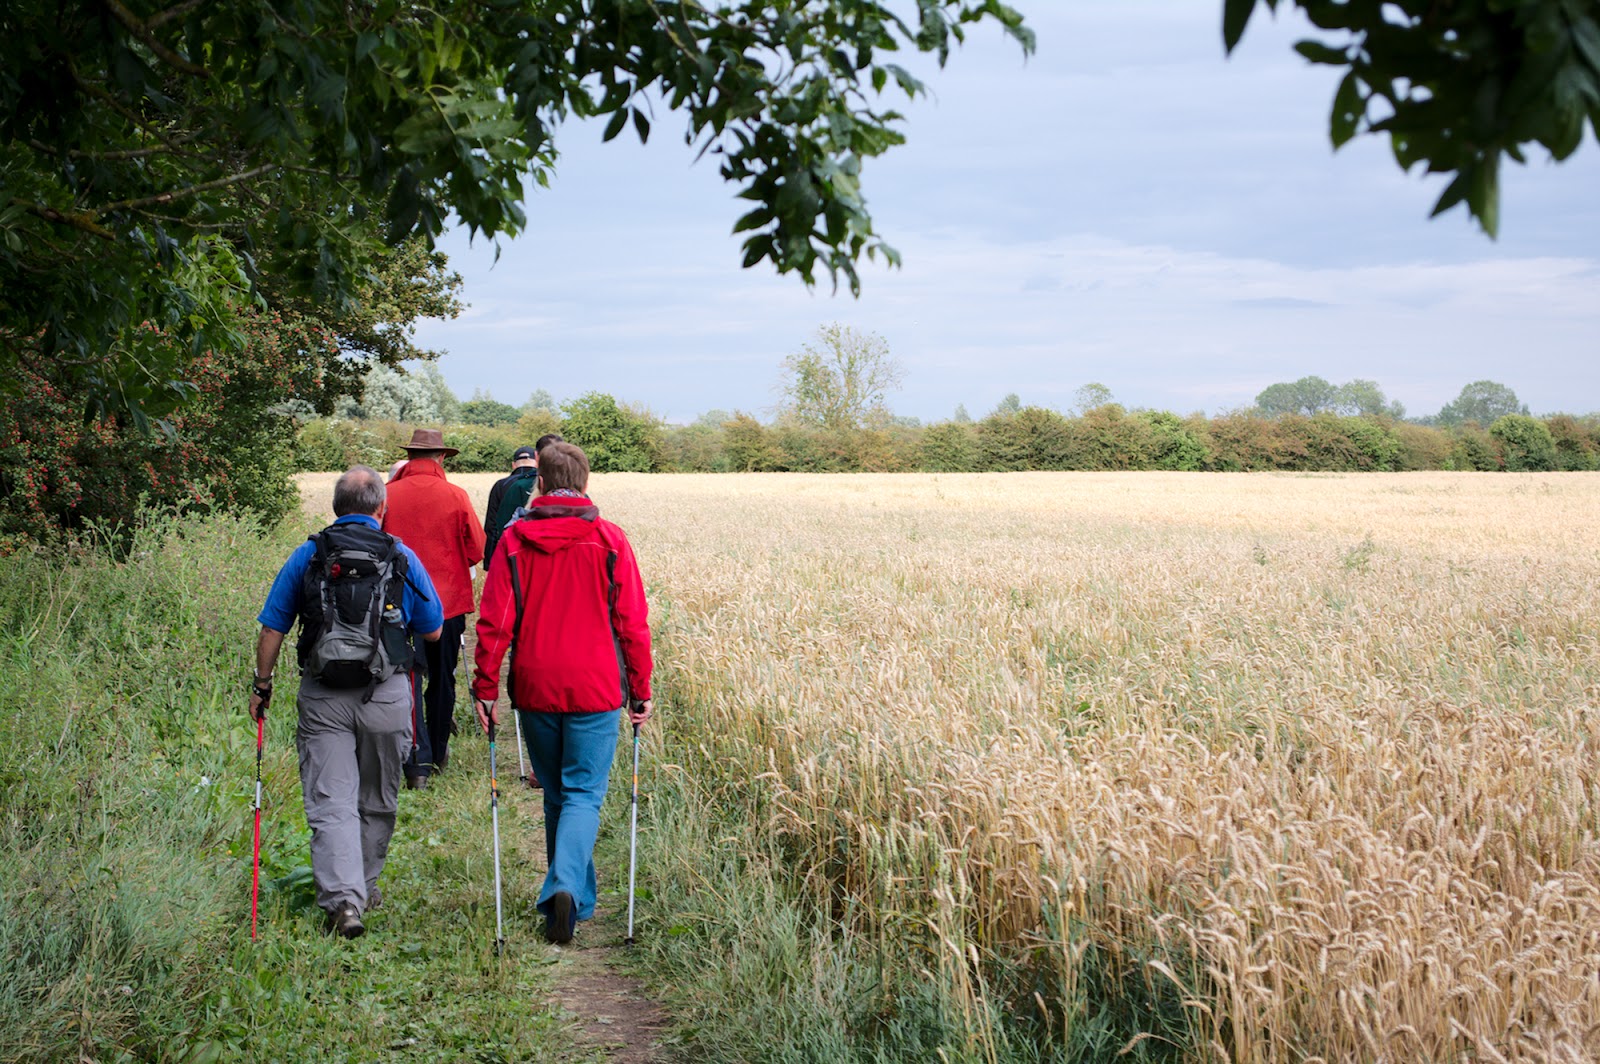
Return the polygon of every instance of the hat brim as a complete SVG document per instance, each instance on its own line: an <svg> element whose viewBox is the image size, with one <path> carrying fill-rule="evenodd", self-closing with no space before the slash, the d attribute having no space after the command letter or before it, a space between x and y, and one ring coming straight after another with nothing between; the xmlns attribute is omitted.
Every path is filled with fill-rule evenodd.
<svg viewBox="0 0 1600 1064"><path fill-rule="evenodd" d="M402 449L407 452L408 455L414 452L441 452L446 457L452 457L460 454L459 449L448 447L438 447L420 446L402 445Z"/></svg>

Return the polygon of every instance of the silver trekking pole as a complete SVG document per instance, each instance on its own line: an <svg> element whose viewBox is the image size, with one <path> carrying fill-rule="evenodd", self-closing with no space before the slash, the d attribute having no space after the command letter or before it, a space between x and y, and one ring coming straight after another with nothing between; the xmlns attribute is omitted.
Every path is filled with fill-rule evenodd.
<svg viewBox="0 0 1600 1064"><path fill-rule="evenodd" d="M490 761L491 807L493 830L494 876L496 923L496 939L495 951L498 956L503 952L505 944L503 933L502 890L499 834L498 829L498 791L496 773L495 722L491 719L488 726L488 740Z"/></svg>
<svg viewBox="0 0 1600 1064"><path fill-rule="evenodd" d="M522 783L526 783L527 772L524 759L524 744L520 727L520 714L513 706L512 711L516 736L516 743L519 760L519 778Z"/></svg>
<svg viewBox="0 0 1600 1064"><path fill-rule="evenodd" d="M623 943L630 946L635 943L634 928L638 802L639 753L640 725L633 724L633 764L631 806L627 933Z"/></svg>

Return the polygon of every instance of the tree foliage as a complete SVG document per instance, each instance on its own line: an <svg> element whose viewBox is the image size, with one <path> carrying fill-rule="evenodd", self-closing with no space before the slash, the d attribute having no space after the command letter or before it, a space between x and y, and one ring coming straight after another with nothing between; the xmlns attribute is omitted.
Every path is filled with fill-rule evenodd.
<svg viewBox="0 0 1600 1064"><path fill-rule="evenodd" d="M1483 427L1489 426L1504 415L1528 413L1527 407L1520 403L1514 391L1508 386L1487 379L1466 384L1456 399L1442 407L1436 419L1441 425L1454 426L1470 422Z"/></svg>
<svg viewBox="0 0 1600 1064"><path fill-rule="evenodd" d="M1015 393L1009 393L999 401L988 417L1003 417L1018 414L1023 408L1019 395Z"/></svg>
<svg viewBox="0 0 1600 1064"><path fill-rule="evenodd" d="M596 466L668 472L899 472L963 473L1032 470L1326 471L1600 469L1600 415L1538 419L1513 415L1485 429L1473 423L1451 429L1372 416L1288 414L1274 419L1239 410L1210 419L1147 409L1130 413L1111 403L1074 418L1039 406L991 416L976 424L948 420L929 425L837 430L781 419L767 425L739 411L717 422L704 417L689 425L664 425L607 395L590 395L569 406L570 417L560 423L526 416L513 427L446 426L445 439L463 450L449 465L460 472L503 471L512 449L548 431L560 431L603 456ZM312 421L299 432L301 468L342 469L355 460L384 466L396 456L411 431L397 422L332 420Z"/></svg>
<svg viewBox="0 0 1600 1064"><path fill-rule="evenodd" d="M559 406L549 391L543 388L538 388L533 391L519 409L519 413L523 415L529 415L538 413L559 414Z"/></svg>
<svg viewBox="0 0 1600 1064"><path fill-rule="evenodd" d="M1085 414L1089 411L1102 407L1113 402L1113 394L1110 388L1100 382L1090 382L1077 389L1075 393L1074 411L1080 415Z"/></svg>
<svg viewBox="0 0 1600 1064"><path fill-rule="evenodd" d="M475 391L471 399L460 404L456 419L465 424L491 427L518 422L521 413L518 408L494 399L488 392L479 389Z"/></svg>
<svg viewBox="0 0 1600 1064"><path fill-rule="evenodd" d="M410 343L416 316L453 316L458 278L446 271L443 257L410 244L380 257L347 314L330 307L288 300L282 309L242 305L235 322L239 344L187 358L189 400L168 416L165 432L145 432L129 412L104 409L86 419L76 366L60 360L23 361L12 370L16 396L0 406L0 538L8 534L43 540L94 525L131 526L140 505L246 509L270 521L282 516L298 498L290 481L297 422L306 415L332 412L339 397L362 388L364 370L396 382L396 402L404 380L384 363L425 354ZM175 342L163 331L146 325L140 348L159 352Z"/></svg>
<svg viewBox="0 0 1600 1064"><path fill-rule="evenodd" d="M1405 409L1401 402L1388 400L1379 384L1373 380L1355 379L1340 386L1335 401L1335 412L1349 416L1364 416L1373 417L1382 415L1398 420L1404 417Z"/></svg>
<svg viewBox="0 0 1600 1064"><path fill-rule="evenodd" d="M1257 408L1266 416L1273 417L1291 414L1312 415L1333 409L1338 395L1338 387L1320 377L1312 375L1300 378L1296 381L1275 383L1262 391L1256 398Z"/></svg>
<svg viewBox="0 0 1600 1064"><path fill-rule="evenodd" d="M1544 471L1557 469L1557 449L1554 437L1545 423L1525 414L1505 414L1495 420L1488 428L1489 434L1500 443L1505 467L1509 471Z"/></svg>
<svg viewBox="0 0 1600 1064"><path fill-rule="evenodd" d="M359 398L350 395L340 402L338 413L343 417L427 424L439 421L440 417L436 395L424 378L397 368L378 364L372 366L365 378Z"/></svg>
<svg viewBox="0 0 1600 1064"><path fill-rule="evenodd" d="M874 230L860 187L861 163L904 141L886 94L920 95L924 86L892 58L904 46L936 54L942 64L969 24L991 19L1031 50L1032 35L1001 0L917 0L913 22L872 0L792 0L673 4L568 0L446 0L422 6L404 0L201 3L196 0L12 0L0 8L0 365L51 357L97 409L165 413L188 392L188 362L202 351L240 347L239 313L270 286L278 299L313 300L345 315L386 242L436 237L453 214L476 233L513 235L523 227L527 178L548 182L554 129L570 117L608 116L607 140L629 127L644 140L657 106L683 114L686 142L721 159L720 172L752 206L733 227L744 234L744 265L766 261L813 284L821 273L858 288L856 264L865 256L898 257ZM177 343L144 346L145 323Z"/></svg>
<svg viewBox="0 0 1600 1064"><path fill-rule="evenodd" d="M1352 416L1386 416L1397 419L1404 416L1404 407L1401 403L1388 401L1382 389L1374 380L1356 379L1337 386L1319 376L1312 375L1290 382L1280 382L1269 386L1256 397L1256 407L1264 416L1277 417L1296 414L1310 417L1324 412Z"/></svg>
<svg viewBox="0 0 1600 1064"><path fill-rule="evenodd" d="M805 344L801 352L788 356L783 363L782 387L785 413L802 423L837 430L857 429L870 424L880 427L892 418L887 406L887 394L899 387L904 377L903 367L891 354L886 340L877 334L863 333L843 324L833 323L818 327L814 344Z"/></svg>
<svg viewBox="0 0 1600 1064"><path fill-rule="evenodd" d="M1335 149L1363 133L1387 136L1399 166L1452 176L1432 211L1436 215L1462 203L1490 237L1498 230L1500 167L1504 156L1524 163L1526 146L1538 143L1557 161L1569 157L1582 142L1585 126L1600 137L1600 7L1589 0L1281 0L1300 8L1323 36L1298 42L1296 49L1311 62L1346 69L1330 108L1330 136ZM1230 52L1238 43L1258 5L1276 11L1280 0L1224 0L1223 37Z"/></svg>
<svg viewBox="0 0 1600 1064"><path fill-rule="evenodd" d="M660 448L660 428L657 420L645 412L620 404L609 394L590 392L564 405L561 433L569 441L583 448L587 453L593 472L649 472L657 467Z"/></svg>

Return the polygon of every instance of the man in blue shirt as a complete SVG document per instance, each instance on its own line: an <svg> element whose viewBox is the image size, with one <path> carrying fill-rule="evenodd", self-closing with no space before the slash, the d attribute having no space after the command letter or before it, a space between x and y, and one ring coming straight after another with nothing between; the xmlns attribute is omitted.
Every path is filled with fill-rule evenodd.
<svg viewBox="0 0 1600 1064"><path fill-rule="evenodd" d="M330 929L350 939L364 933L361 915L382 901L377 885L392 835L404 762L410 750L414 725L412 678L404 667L365 688L334 688L303 672L299 683L296 740L306 816L312 832L311 860L318 904L328 915ZM253 719L264 714L271 698L273 672L285 637L298 617L305 633L305 589L317 547L309 540L294 551L276 576L261 614L255 672L248 709ZM356 525L382 538L379 528L386 504L386 488L378 472L357 464L340 477L333 492L334 527ZM426 569L408 546L397 544L409 564L401 607L406 629L428 641L438 641L443 620L440 602Z"/></svg>

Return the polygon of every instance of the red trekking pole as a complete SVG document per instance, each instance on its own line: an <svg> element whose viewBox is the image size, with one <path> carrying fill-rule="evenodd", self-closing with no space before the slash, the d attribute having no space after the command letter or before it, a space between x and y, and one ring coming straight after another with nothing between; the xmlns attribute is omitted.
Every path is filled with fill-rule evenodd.
<svg viewBox="0 0 1600 1064"><path fill-rule="evenodd" d="M256 940L259 894L259 878L262 794L262 767L265 717L271 694L270 682L264 689L257 683L253 683L253 692L261 700L256 712L258 731L254 808L254 835L253 839L251 931L252 941Z"/></svg>
<svg viewBox="0 0 1600 1064"><path fill-rule="evenodd" d="M264 722L265 716L264 710L258 718L258 743L257 747L254 813L254 828L252 878L251 937L254 941L257 937L257 923L259 892L259 876L262 781L261 776L262 759L264 746Z"/></svg>

